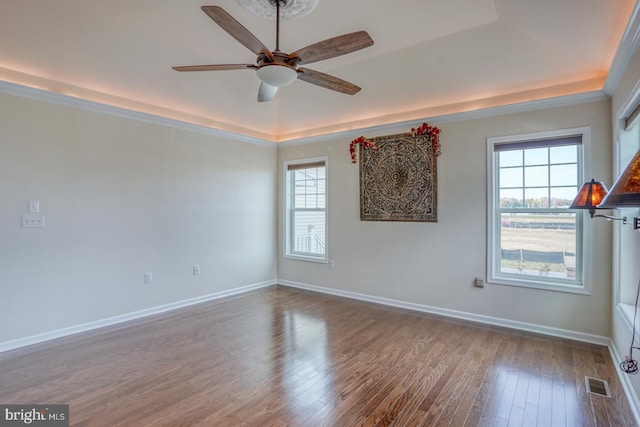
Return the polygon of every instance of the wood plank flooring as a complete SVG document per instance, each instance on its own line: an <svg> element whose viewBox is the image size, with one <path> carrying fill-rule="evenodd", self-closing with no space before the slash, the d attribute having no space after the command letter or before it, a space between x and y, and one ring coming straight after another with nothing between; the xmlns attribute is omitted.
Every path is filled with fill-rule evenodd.
<svg viewBox="0 0 640 427"><path fill-rule="evenodd" d="M636 424L606 347L454 320L278 286L203 304L128 323L0 354L0 404L69 404L71 426L532 426L632 426ZM612 399L586 393L584 375L609 381Z"/></svg>

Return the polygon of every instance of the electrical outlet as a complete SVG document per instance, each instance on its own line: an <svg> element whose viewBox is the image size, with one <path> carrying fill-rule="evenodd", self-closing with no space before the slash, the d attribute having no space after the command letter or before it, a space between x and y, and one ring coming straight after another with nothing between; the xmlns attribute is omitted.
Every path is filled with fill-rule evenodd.
<svg viewBox="0 0 640 427"><path fill-rule="evenodd" d="M152 283L153 278L152 277L152 273L150 272L148 272L144 274L144 283L146 284L148 284Z"/></svg>
<svg viewBox="0 0 640 427"><path fill-rule="evenodd" d="M195 276L199 276L200 274L200 266L198 265L194 265L193 270L193 275Z"/></svg>
<svg viewBox="0 0 640 427"><path fill-rule="evenodd" d="M476 287L483 288L484 286L484 279L481 277L476 277L475 279L474 286Z"/></svg>
<svg viewBox="0 0 640 427"><path fill-rule="evenodd" d="M335 268L335 262L334 260L330 260L330 268L333 268L331 269Z"/></svg>
<svg viewBox="0 0 640 427"><path fill-rule="evenodd" d="M44 216L32 214L27 214L22 216L22 228L44 228L45 224L45 220Z"/></svg>

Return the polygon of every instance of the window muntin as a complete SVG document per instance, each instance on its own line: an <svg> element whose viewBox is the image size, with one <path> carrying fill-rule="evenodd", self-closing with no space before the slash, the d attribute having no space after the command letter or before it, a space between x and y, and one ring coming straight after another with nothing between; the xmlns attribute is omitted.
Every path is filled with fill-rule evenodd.
<svg viewBox="0 0 640 427"><path fill-rule="evenodd" d="M326 262L327 256L326 244L327 228L326 208L327 204L327 190L326 159L310 159L308 160L285 163L286 185L286 233L285 256L295 258L317 261Z"/></svg>
<svg viewBox="0 0 640 427"><path fill-rule="evenodd" d="M490 282L551 289L585 292L582 274L582 215L568 209L582 181L582 135L562 136L551 138L523 140L503 138L488 139L491 158L490 172L493 180L489 215L490 227L488 274Z"/></svg>

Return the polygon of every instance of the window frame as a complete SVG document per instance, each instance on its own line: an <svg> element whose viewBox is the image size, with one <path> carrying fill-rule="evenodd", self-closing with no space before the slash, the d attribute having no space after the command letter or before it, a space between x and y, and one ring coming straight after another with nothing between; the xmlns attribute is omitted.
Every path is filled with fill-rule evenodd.
<svg viewBox="0 0 640 427"><path fill-rule="evenodd" d="M329 259L329 222L328 218L329 208L329 159L326 157L318 157L301 159L284 161L283 165L284 185L284 252L283 257L289 259L314 262L327 264ZM293 207L294 203L295 191L291 188L292 184L288 168L291 164L296 166L317 164L321 162L324 163L325 173L325 203L324 207L325 245L324 256L317 256L306 253L295 252L293 249L293 241L295 222L293 217L295 210Z"/></svg>
<svg viewBox="0 0 640 427"><path fill-rule="evenodd" d="M578 149L577 168L577 183L576 194L589 174L587 169L590 164L590 127L585 127L575 128L487 138L487 257L486 271L487 283L492 284L512 286L590 295L591 291L591 281L585 273L585 267L588 263L588 258L587 248L589 247L590 233L586 223L584 211L574 211L576 215L576 280L572 281L563 279L539 278L532 276L519 276L499 272L498 264L501 258L498 252L501 248L500 239L500 215L502 211L498 206L499 196L499 176L496 146L511 143L520 143L532 141L540 141L580 135L582 139L582 150ZM558 212L557 208L544 208L540 209L530 208L526 212L539 213Z"/></svg>
<svg viewBox="0 0 640 427"><path fill-rule="evenodd" d="M630 333L633 331L634 313L634 301L626 295L630 291L635 295L637 278L633 277L631 281L628 280L630 275L625 268L624 259L626 255L623 246L628 234L625 239L624 233L631 233L625 226L618 221L614 221L613 228L613 250L612 271L614 305L618 314ZM613 180L610 185L620 176L629 159L623 159L623 151L627 150L628 139L624 136L630 132L640 132L640 123L638 123L640 108L640 80L639 80L617 112L616 117L617 126L614 143ZM613 215L619 217L626 213L615 209ZM640 331L636 327L636 339L640 339ZM635 139L633 143L639 143Z"/></svg>

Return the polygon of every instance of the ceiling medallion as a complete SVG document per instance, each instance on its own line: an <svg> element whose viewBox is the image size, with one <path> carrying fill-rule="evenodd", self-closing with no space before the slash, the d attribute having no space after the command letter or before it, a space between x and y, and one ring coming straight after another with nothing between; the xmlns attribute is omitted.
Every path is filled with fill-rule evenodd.
<svg viewBox="0 0 640 427"><path fill-rule="evenodd" d="M315 9L318 3L318 0L281 0L280 14L280 18L284 20L292 20L306 15ZM271 20L275 18L276 14L275 0L237 0L245 9L254 14L263 18Z"/></svg>

